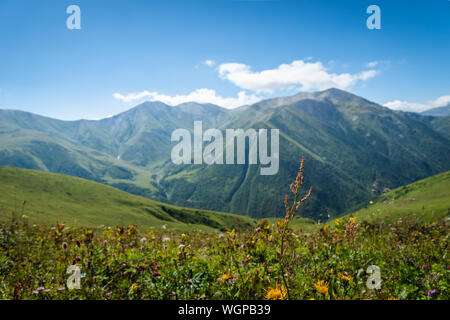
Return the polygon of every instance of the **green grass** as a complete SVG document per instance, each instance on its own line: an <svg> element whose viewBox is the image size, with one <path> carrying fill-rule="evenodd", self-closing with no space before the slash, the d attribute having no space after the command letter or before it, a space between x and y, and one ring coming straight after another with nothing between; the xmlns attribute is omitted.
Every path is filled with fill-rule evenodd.
<svg viewBox="0 0 450 320"><path fill-rule="evenodd" d="M177 207L127 193L109 186L83 179L65 175L48 173L39 171L0 166L0 221L10 219L13 212L18 216L25 215L31 223L50 225L64 221L67 225L88 227L125 225L134 224L142 228L161 227L175 228L182 230L199 230L210 231L231 229L237 227L244 228L254 225L254 220L242 216L217 212Z"/></svg>
<svg viewBox="0 0 450 320"><path fill-rule="evenodd" d="M443 218L450 216L450 170L441 174L436 175L393 190L380 196L371 202L367 202L360 205L358 209L344 216L355 216L359 220L374 223L393 223L397 221L401 218L406 218L414 216L425 222L435 222ZM293 230L307 232L313 232L319 230L323 224L318 223L311 219L297 216L291 221L290 226ZM281 218L268 218L266 219L272 226ZM332 218L327 224L334 225Z"/></svg>
<svg viewBox="0 0 450 320"><path fill-rule="evenodd" d="M436 175L393 190L375 199L373 203L369 202L364 205L365 207L353 213L358 219L370 222L382 222L389 223L407 216L416 215L420 219L427 222L432 222L450 215L450 170L441 174Z"/></svg>

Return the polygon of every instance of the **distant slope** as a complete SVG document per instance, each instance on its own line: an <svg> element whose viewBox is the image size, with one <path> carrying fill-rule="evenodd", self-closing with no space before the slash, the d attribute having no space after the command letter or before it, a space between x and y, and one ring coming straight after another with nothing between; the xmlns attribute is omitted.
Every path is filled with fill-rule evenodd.
<svg viewBox="0 0 450 320"><path fill-rule="evenodd" d="M214 228L224 230L238 226L243 227L253 225L253 220L249 218L231 214L192 209L181 208L154 201L127 193L109 186L79 178L58 174L1 166L0 171L0 219L4 220L10 218L13 211L18 215L26 215L31 223L48 224L53 224L57 222L65 222L69 225L92 226L104 225L109 226L135 224L144 228L164 226L189 230L195 229L210 230Z"/></svg>
<svg viewBox="0 0 450 320"><path fill-rule="evenodd" d="M426 115L440 117L446 117L450 116L450 103L449 105L435 108L431 109L421 112L422 115Z"/></svg>
<svg viewBox="0 0 450 320"><path fill-rule="evenodd" d="M446 117L437 117L432 119L431 121L431 125L435 131L442 133L441 134L449 139L450 139L450 116Z"/></svg>
<svg viewBox="0 0 450 320"><path fill-rule="evenodd" d="M400 217L404 217L415 214L424 221L434 221L438 219L450 216L450 171L442 173L393 190L377 198L372 204L368 203L363 208L351 214L360 220L384 222L390 222L398 220Z"/></svg>

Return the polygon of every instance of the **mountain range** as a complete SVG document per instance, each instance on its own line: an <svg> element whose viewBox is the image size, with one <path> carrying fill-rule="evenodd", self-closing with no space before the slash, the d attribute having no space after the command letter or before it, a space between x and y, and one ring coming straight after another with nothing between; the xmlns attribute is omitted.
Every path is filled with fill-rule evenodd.
<svg viewBox="0 0 450 320"><path fill-rule="evenodd" d="M450 116L450 104L447 104L449 105L434 108L421 112L422 115L427 115L439 117L446 117Z"/></svg>
<svg viewBox="0 0 450 320"><path fill-rule="evenodd" d="M392 110L342 90L329 89L324 91L303 93L288 97L271 99L230 110L211 104L185 103L172 107L160 102L146 102L118 115L100 120L61 121L26 112L13 110L0 110L0 165L40 170L71 175L107 184L128 192L179 206L237 213L257 218L283 215L283 200L298 169L300 157L305 156L305 187L313 186L312 196L303 209L302 215L318 220L342 214L356 206L389 190L450 169L450 116L438 117ZM171 143L171 134L175 129L184 128L192 131L195 120L202 120L204 129L217 128L223 131L230 128L280 129L280 167L277 176L260 176L259 165L174 165L170 159L171 150L175 143Z"/></svg>

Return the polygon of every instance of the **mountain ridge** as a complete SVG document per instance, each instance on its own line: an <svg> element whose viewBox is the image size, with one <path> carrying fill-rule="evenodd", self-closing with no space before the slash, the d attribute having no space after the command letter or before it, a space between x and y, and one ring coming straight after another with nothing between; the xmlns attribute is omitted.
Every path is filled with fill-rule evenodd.
<svg viewBox="0 0 450 320"><path fill-rule="evenodd" d="M0 109L0 164L68 174L108 184L129 192L176 205L245 214L254 217L282 215L282 201L288 185L297 169L299 156L305 155L307 160L306 175L308 185L313 185L314 191L310 203L305 208L305 216L317 219L341 214L354 205L378 195L385 188L394 188L450 169L449 137L447 131L450 119L394 111L340 89L329 89L317 92L300 93L293 96L265 100L252 105L230 110L211 104L187 103L172 107L160 102L146 102L112 117L99 120L62 121L22 112L6 112ZM274 177L260 177L259 172L260 165L208 165L177 166L170 162L170 152L174 144L170 142L171 133L177 128L185 128L192 132L195 120L202 120L204 129L253 128L280 129L280 172Z"/></svg>

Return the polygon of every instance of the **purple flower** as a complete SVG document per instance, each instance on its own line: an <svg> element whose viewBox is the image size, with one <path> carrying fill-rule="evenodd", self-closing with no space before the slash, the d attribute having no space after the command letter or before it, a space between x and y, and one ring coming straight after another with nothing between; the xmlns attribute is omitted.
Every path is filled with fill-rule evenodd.
<svg viewBox="0 0 450 320"><path fill-rule="evenodd" d="M45 289L44 291L48 293L49 291L50 293L50 289Z"/></svg>
<svg viewBox="0 0 450 320"><path fill-rule="evenodd" d="M257 232L261 231L261 227L258 227L258 229L257 227L255 231Z"/></svg>
<svg viewBox="0 0 450 320"><path fill-rule="evenodd" d="M38 294L38 292L39 291L35 290L34 289L33 294Z"/></svg>
<svg viewBox="0 0 450 320"><path fill-rule="evenodd" d="M37 291L41 291L45 289L44 287L39 287L38 286Z"/></svg>
<svg viewBox="0 0 450 320"><path fill-rule="evenodd" d="M429 297L435 294L437 291L438 290L434 289L429 291L428 290L427 296Z"/></svg>
<svg viewBox="0 0 450 320"><path fill-rule="evenodd" d="M65 290L65 287L61 287L56 290L61 291Z"/></svg>

